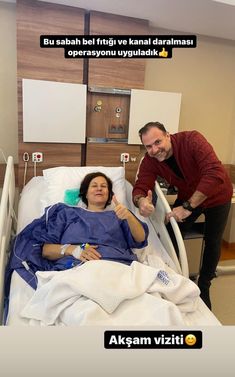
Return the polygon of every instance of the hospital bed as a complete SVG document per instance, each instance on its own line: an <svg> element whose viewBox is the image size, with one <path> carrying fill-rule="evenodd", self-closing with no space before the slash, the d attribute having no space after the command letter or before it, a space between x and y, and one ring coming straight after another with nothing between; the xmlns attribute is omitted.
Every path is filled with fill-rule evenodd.
<svg viewBox="0 0 235 377"><path fill-rule="evenodd" d="M139 216L138 211L133 205L131 197L132 187L125 179L125 172L123 167L114 168L100 167L85 167L73 168L60 167L45 170L42 176L32 178L24 188L21 194L18 211L18 217L17 234L32 221L42 215L46 207L63 201L65 189L73 189L86 174L93 171L102 171L113 180L113 189L118 199L137 215L142 220L147 222L150 230L148 247L140 251L136 251L139 260L145 268L156 268L161 272L166 267L171 276L184 279L182 284L189 283L195 285L188 278L188 264L184 244L177 224L172 217L171 221L179 248L179 260L177 257L164 223L165 215L170 209L166 200L157 182L155 188L158 198L154 214L150 219L144 219ZM125 299L116 310L106 313L100 313L100 303L98 299L93 301L85 297L75 306L83 311L85 306L87 311L76 317L76 322L72 322L72 324L84 325L159 325L175 325L194 326L219 325L221 324L198 296L195 300L191 309L180 311L180 320L174 320L174 311L177 304L168 301L167 294L162 296L158 292L154 298L158 301L158 305L151 315L151 308L155 306L155 301L148 309L145 300L151 298L149 294L139 296L129 300ZM8 160L1 201L0 218L1 264L0 268L1 294L0 300L1 308L1 319L3 316L4 295L3 294L4 272L8 256L12 222L15 185L14 184L14 169L13 160L10 156ZM12 275L9 299L8 315L5 324L10 325L46 325L41 321L33 318L22 317L22 311L35 295L35 291L14 271ZM65 279L69 271L52 272ZM130 316L133 312L138 313L140 319L136 321ZM55 321L54 325L65 325L71 323L64 321ZM166 303L173 306L161 309ZM82 266L92 266L93 261ZM133 303L133 310L128 306ZM160 308L163 312L160 316Z"/></svg>

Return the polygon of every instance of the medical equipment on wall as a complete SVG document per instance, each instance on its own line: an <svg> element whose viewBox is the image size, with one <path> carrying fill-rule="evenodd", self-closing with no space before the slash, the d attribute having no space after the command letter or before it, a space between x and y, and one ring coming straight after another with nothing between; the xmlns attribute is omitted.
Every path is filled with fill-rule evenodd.
<svg viewBox="0 0 235 377"><path fill-rule="evenodd" d="M127 141L128 125L129 119L130 91L118 89L90 87L88 90L88 117L87 122L88 126L87 133L88 138L103 138L115 140L122 139L126 142Z"/></svg>

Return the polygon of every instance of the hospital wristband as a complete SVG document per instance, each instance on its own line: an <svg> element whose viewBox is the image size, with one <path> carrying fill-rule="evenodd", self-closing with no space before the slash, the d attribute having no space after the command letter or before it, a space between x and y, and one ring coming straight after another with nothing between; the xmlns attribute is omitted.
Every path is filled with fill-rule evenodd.
<svg viewBox="0 0 235 377"><path fill-rule="evenodd" d="M71 244L63 244L65 245L61 245L60 252L61 255L64 256L67 249L70 245Z"/></svg>

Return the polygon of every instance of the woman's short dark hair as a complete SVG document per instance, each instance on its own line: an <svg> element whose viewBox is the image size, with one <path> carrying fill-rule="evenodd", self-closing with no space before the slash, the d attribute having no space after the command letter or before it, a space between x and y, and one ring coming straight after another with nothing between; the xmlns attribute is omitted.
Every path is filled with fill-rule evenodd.
<svg viewBox="0 0 235 377"><path fill-rule="evenodd" d="M79 196L86 205L88 206L88 202L86 197L87 193L90 183L94 178L98 177L102 176L101 177L105 178L106 181L108 186L108 199L105 205L105 207L111 204L112 199L114 192L113 194L112 187L112 183L111 179L107 177L104 173L98 172L94 172L86 175L81 183Z"/></svg>
<svg viewBox="0 0 235 377"><path fill-rule="evenodd" d="M167 132L163 124L157 121L155 122L149 122L142 127L139 131L139 135L142 142L142 135L147 133L150 130L148 129L154 128L154 127L159 129L160 130L164 133L168 133Z"/></svg>

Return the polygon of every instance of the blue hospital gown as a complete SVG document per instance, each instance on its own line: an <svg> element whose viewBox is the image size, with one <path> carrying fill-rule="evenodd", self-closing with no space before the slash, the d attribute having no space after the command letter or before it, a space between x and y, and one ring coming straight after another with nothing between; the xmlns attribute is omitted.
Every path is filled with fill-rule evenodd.
<svg viewBox="0 0 235 377"><path fill-rule="evenodd" d="M32 274L39 270L61 270L73 267L75 263L80 262L71 256L67 256L54 261L48 260L42 257L42 247L44 243L67 244L79 244L86 243L99 246L97 248L103 259L115 261L126 264L130 264L137 259L131 248L142 248L147 245L148 229L147 224L141 222L144 228L145 234L145 240L142 242L136 242L132 236L127 221L118 219L114 211L94 212L81 208L69 206L59 203L51 207L47 208L43 216L39 219L37 219L23 229L16 238L7 270L7 277L8 281L13 270L17 270L21 277L31 285L35 289L37 285L37 280L32 278ZM26 262L29 270L22 265L22 261Z"/></svg>

